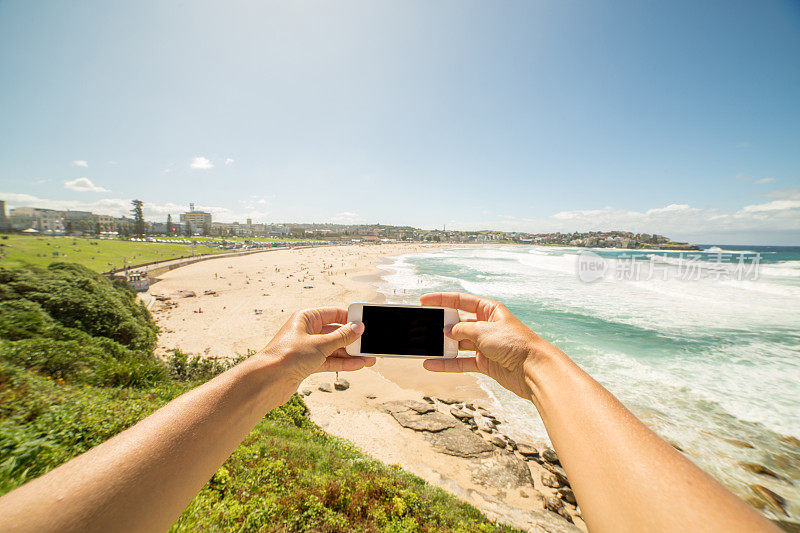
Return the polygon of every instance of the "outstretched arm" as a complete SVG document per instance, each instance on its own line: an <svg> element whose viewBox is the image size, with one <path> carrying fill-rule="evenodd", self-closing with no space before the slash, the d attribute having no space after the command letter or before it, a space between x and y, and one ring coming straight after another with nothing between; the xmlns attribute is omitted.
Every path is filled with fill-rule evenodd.
<svg viewBox="0 0 800 533"><path fill-rule="evenodd" d="M448 334L459 341L461 350L477 350L474 358L425 360L424 365L427 370L442 372L482 372L516 394L533 402L540 414L581 507L583 517L591 531L640 532L726 531L731 532L778 531L772 524L683 456L643 424L608 391L581 369L562 352L536 335L500 303L468 294L439 293L422 296L422 304L456 308L474 315L455 325Z"/></svg>
<svg viewBox="0 0 800 533"><path fill-rule="evenodd" d="M267 412L288 400L304 378L315 371L355 370L374 364L374 358L348 357L343 348L357 339L364 329L361 323L338 325L346 322L347 311L339 308L320 308L295 313L263 350L235 367L174 400L134 426L78 457L0 498L0 531L143 531L166 530L212 475Z"/></svg>

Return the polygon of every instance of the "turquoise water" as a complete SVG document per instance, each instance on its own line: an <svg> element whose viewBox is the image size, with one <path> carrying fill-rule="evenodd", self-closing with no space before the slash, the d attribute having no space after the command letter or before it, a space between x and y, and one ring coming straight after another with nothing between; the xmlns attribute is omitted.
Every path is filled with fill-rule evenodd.
<svg viewBox="0 0 800 533"><path fill-rule="evenodd" d="M619 250L591 250L606 268L604 276L590 283L580 280L577 268L586 251L576 248L502 246L471 249L465 248L402 256L385 266L381 290L390 301L410 302L426 291L466 291L502 301L538 334L557 345L618 397L653 429L686 452L693 460L743 496L749 494L748 483L760 483L789 499L793 516L800 516L800 450L780 439L789 435L800 439L800 248L707 246L704 252L688 254ZM510 434L546 442L547 435L534 408L486 379L481 383L503 412ZM794 483L775 480L747 472L738 463L744 461L761 463ZM754 448L741 448L730 440L749 442Z"/></svg>

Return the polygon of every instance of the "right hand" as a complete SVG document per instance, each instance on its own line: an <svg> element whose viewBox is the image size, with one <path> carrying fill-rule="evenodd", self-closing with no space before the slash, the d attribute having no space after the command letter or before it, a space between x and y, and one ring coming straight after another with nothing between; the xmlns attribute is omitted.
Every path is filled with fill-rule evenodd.
<svg viewBox="0 0 800 533"><path fill-rule="evenodd" d="M526 367L532 371L537 360L560 351L542 339L521 322L505 305L486 298L460 293L435 293L423 295L420 299L422 305L448 307L475 314L475 318L462 314L461 321L445 332L449 337L459 341L459 350L476 350L476 357L425 360L423 365L427 370L437 372L480 372L496 380L499 384L523 398L532 400L532 391L525 374Z"/></svg>

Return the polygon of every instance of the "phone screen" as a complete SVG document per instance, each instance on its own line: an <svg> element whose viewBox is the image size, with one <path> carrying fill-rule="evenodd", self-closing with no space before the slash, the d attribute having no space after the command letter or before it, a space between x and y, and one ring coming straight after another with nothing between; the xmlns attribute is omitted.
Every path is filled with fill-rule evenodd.
<svg viewBox="0 0 800 533"><path fill-rule="evenodd" d="M362 319L365 329L361 339L361 353L408 355L439 357L444 356L444 335L443 331L444 317L444 309L391 307L363 305Z"/></svg>

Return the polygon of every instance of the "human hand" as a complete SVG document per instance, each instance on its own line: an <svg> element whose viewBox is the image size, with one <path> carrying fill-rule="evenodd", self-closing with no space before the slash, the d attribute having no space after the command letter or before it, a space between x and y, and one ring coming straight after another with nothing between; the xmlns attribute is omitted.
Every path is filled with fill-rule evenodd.
<svg viewBox="0 0 800 533"><path fill-rule="evenodd" d="M543 340L526 326L504 305L489 299L462 293L434 293L424 295L419 299L422 305L454 308L470 314L460 313L461 321L445 332L450 337L459 341L459 350L476 350L476 357L425 360L423 365L427 370L437 372L480 372L494 379L505 388L524 398L532 400L532 392L524 371L526 366L535 363L536 359L549 353L561 353L558 349Z"/></svg>
<svg viewBox="0 0 800 533"><path fill-rule="evenodd" d="M345 352L345 347L358 339L364 330L364 325L359 322L347 323L347 309L333 307L307 309L295 312L262 351L285 364L287 375L298 383L314 372L337 371L352 371L374 365L377 360L373 357L351 356Z"/></svg>

